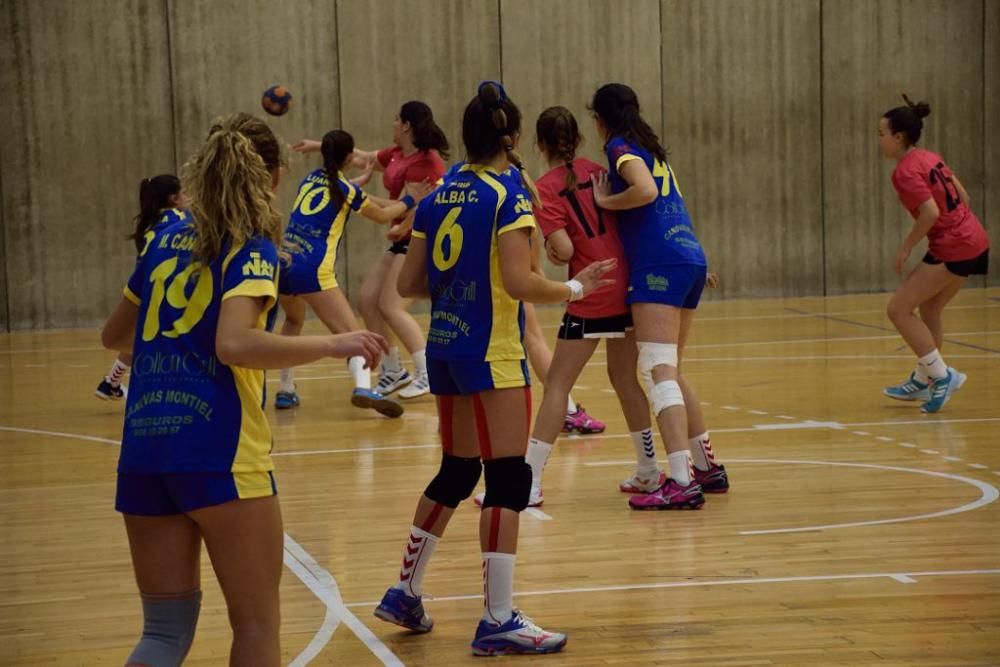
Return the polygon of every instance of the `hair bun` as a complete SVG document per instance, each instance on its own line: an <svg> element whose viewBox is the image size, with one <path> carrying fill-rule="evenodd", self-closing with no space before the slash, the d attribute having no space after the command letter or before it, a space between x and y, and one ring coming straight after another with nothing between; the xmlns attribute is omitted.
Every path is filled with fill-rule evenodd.
<svg viewBox="0 0 1000 667"><path fill-rule="evenodd" d="M931 111L929 104L923 101L915 103L905 94L901 95L907 104L914 112L918 118L923 118L928 116Z"/></svg>
<svg viewBox="0 0 1000 667"><path fill-rule="evenodd" d="M499 108L506 97L506 93L501 83L495 81L490 80L481 82L478 88L478 98L491 109Z"/></svg>

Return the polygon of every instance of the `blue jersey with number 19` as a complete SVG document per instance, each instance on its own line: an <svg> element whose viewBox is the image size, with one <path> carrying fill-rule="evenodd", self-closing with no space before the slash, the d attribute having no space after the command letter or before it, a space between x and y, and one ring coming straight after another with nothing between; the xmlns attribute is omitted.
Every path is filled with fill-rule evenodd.
<svg viewBox="0 0 1000 667"><path fill-rule="evenodd" d="M277 250L271 240L257 236L238 247L224 247L222 254L206 266L194 260L195 228L189 219L157 229L123 292L126 298L139 306L133 350L134 355L118 471L123 473L240 472L271 471L271 433L263 408L264 371L225 366L216 355L216 334L222 301L236 296L263 297L266 303L256 326L263 328L276 299Z"/></svg>
<svg viewBox="0 0 1000 667"><path fill-rule="evenodd" d="M619 172L622 166L630 160L640 160L648 167L658 188L657 198L646 205L618 212L619 233L631 271L648 267L679 264L707 265L703 250L693 230L691 220L671 167L640 146L636 146L619 137L614 137L605 146L609 164L609 180L614 194L628 189L628 184Z"/></svg>
<svg viewBox="0 0 1000 667"><path fill-rule="evenodd" d="M531 199L518 178L501 174L486 166L465 164L419 204L414 218L413 237L427 240L426 262L432 310L426 353L428 358L446 361L504 361L524 359L523 339L523 305L504 290L499 262L498 241L500 236L511 231L535 228Z"/></svg>

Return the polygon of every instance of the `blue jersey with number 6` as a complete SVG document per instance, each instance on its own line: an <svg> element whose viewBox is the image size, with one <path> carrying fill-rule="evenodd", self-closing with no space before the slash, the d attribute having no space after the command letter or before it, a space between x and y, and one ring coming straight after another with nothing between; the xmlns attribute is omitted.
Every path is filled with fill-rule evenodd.
<svg viewBox="0 0 1000 667"><path fill-rule="evenodd" d="M535 222L530 198L517 177L498 173L492 168L466 163L447 179L444 184L421 201L415 214L413 237L426 239L427 247L426 262L432 309L426 352L428 358L446 361L501 361L523 359L523 305L504 290L500 270L498 240L501 235L518 230L535 228Z"/></svg>
<svg viewBox="0 0 1000 667"><path fill-rule="evenodd" d="M671 167L640 146L636 146L619 137L614 137L605 146L609 167L609 179L613 194L628 189L628 182L620 175L620 169L630 160L641 160L652 174L658 190L656 200L642 206L618 212L619 233L631 271L648 267L679 264L707 265L703 250L693 230L691 220Z"/></svg>
<svg viewBox="0 0 1000 667"><path fill-rule="evenodd" d="M279 256L271 240L258 236L237 247L225 247L219 257L204 266L192 256L196 238L194 224L187 219L158 229L146 248L124 290L124 296L139 307L133 350L133 360L118 471L132 473L214 472L272 471L270 430L263 408L264 371L225 366L216 355L216 334L222 302L235 296L262 297L266 304L256 325L263 329L277 296L276 277Z"/></svg>

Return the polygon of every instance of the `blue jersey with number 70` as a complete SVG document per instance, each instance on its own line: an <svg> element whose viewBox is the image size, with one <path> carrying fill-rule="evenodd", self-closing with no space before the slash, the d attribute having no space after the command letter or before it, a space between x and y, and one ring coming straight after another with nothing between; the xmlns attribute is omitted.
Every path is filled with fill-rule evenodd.
<svg viewBox="0 0 1000 667"><path fill-rule="evenodd" d="M506 292L502 283L498 246L500 236L518 230L532 230L535 225L531 201L518 176L502 174L482 165L464 164L445 183L421 201L415 214L412 237L427 240L426 263L432 308L426 353L427 357L444 361L503 361L524 359L523 339L523 305Z"/></svg>
<svg viewBox="0 0 1000 667"><path fill-rule="evenodd" d="M278 255L273 241L258 236L237 247L225 247L219 257L206 265L194 260L195 226L189 219L158 229L148 244L124 290L124 296L139 307L133 350L133 360L118 471L132 473L214 472L272 471L270 429L262 408L264 371L225 366L216 356L216 335L222 302L236 296L261 297L266 303L256 326L263 329L277 296Z"/></svg>

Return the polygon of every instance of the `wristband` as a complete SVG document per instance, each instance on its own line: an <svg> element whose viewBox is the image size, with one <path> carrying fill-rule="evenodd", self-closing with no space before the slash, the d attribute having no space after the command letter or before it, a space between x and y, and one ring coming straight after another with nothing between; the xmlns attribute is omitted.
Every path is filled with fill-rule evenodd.
<svg viewBox="0 0 1000 667"><path fill-rule="evenodd" d="M414 207L416 203L414 199L411 195L407 194L400 198L399 201L405 204L407 209L408 210Z"/></svg>
<svg viewBox="0 0 1000 667"><path fill-rule="evenodd" d="M568 286L571 291L571 295L568 301L577 301L583 297L583 285L579 280L572 279L565 282L564 284Z"/></svg>

